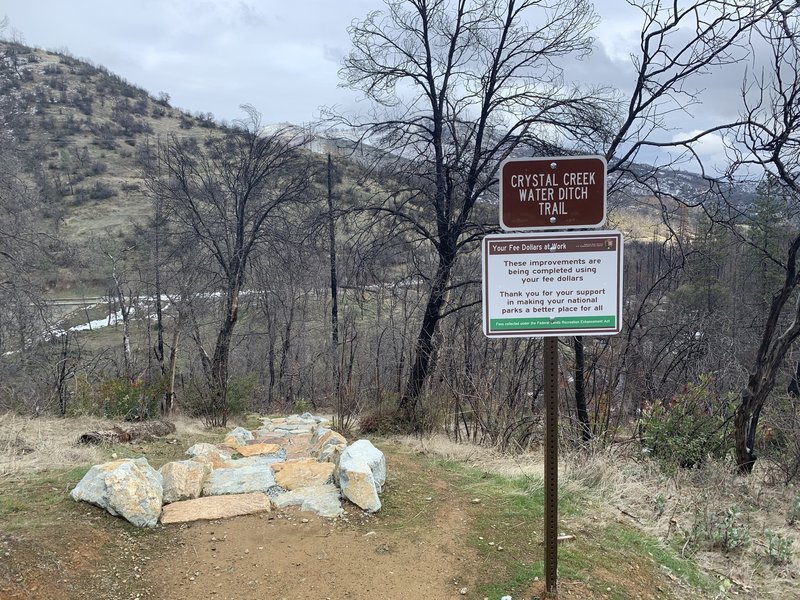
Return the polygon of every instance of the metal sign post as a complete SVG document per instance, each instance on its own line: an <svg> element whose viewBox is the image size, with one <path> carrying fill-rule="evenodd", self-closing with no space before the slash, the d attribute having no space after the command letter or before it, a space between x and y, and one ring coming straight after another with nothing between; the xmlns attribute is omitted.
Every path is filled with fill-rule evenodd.
<svg viewBox="0 0 800 600"><path fill-rule="evenodd" d="M511 158L500 164L499 221L502 229L517 233L485 236L482 245L483 308L483 331L487 337L544 337L545 470L544 487L544 530L545 598L557 599L558 555L558 335L614 335L622 330L622 235L616 231L551 231L599 228L606 221L606 159L601 156L560 156L542 158Z"/></svg>
<svg viewBox="0 0 800 600"><path fill-rule="evenodd" d="M558 337L547 337L544 342L544 392L545 414L545 478L544 485L545 557L545 591L548 598L557 598L558 556L557 542L558 534Z"/></svg>

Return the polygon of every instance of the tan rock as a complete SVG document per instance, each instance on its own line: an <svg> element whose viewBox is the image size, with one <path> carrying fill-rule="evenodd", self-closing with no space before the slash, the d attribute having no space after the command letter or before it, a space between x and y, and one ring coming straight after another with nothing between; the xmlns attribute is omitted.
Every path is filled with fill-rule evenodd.
<svg viewBox="0 0 800 600"><path fill-rule="evenodd" d="M340 471L339 475L339 479L342 495L353 503L367 512L375 512L381 509L381 504L373 476L371 471L365 464L365 468L361 470L354 470ZM319 463L322 464L332 464L330 463Z"/></svg>
<svg viewBox="0 0 800 600"><path fill-rule="evenodd" d="M269 496L260 492L253 493L204 497L172 503L164 507L161 514L161 520L163 524L215 519L219 519L261 512L267 512L271 509Z"/></svg>
<svg viewBox="0 0 800 600"><path fill-rule="evenodd" d="M277 453L280 449L280 445L272 443L253 443L238 447L237 452L245 457Z"/></svg>
<svg viewBox="0 0 800 600"><path fill-rule="evenodd" d="M334 463L338 457L347 445L346 439L340 434L332 430L328 430L318 438L310 450L311 455L315 457L319 460Z"/></svg>
<svg viewBox="0 0 800 600"><path fill-rule="evenodd" d="M186 460L167 463L159 469L163 479L163 503L167 504L182 500L197 498L201 493L204 481L212 469L208 463L207 457L200 457L200 460Z"/></svg>
<svg viewBox="0 0 800 600"><path fill-rule="evenodd" d="M311 438L311 434L296 434L291 437L287 444L284 445L286 452L286 456L287 460L305 459L311 455L310 450L311 446L310 442Z"/></svg>
<svg viewBox="0 0 800 600"><path fill-rule="evenodd" d="M227 435L223 441L223 445L234 450L238 450L241 444L240 440L236 437L231 435Z"/></svg>
<svg viewBox="0 0 800 600"><path fill-rule="evenodd" d="M333 463L322 463L309 459L305 459L289 462L273 464L272 468L275 475L275 480L278 485L286 489L291 490L303 487L314 486L321 486L331 481L333 475L334 467Z"/></svg>
<svg viewBox="0 0 800 600"><path fill-rule="evenodd" d="M206 457L215 469L221 467L232 457L229 452L220 450L219 448L211 444L205 443L198 443L190 447L185 454L195 460L201 457Z"/></svg>

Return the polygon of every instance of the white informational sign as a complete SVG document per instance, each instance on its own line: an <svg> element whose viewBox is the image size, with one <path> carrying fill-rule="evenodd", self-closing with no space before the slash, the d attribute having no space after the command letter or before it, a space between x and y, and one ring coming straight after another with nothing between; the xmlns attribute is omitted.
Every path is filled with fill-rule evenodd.
<svg viewBox="0 0 800 600"><path fill-rule="evenodd" d="M567 335L612 335L620 332L622 325L622 271L623 237L619 231L578 231L554 233L491 235L485 237L482 244L483 302L483 327L485 335L492 337L537 337Z"/></svg>

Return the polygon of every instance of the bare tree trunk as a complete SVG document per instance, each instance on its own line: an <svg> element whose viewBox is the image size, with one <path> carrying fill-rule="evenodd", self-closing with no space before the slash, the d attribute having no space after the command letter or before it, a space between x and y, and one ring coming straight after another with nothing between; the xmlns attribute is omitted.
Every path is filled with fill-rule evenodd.
<svg viewBox="0 0 800 600"><path fill-rule="evenodd" d="M773 297L757 354L749 377L747 386L742 392L735 415L734 422L735 451L739 472L743 474L751 473L757 458L754 447L756 433L761 411L774 385L779 370L792 344L800 335L800 298L798 298L792 323L782 334L777 335L780 318L784 308L800 282L796 270L797 255L800 250L800 234L792 240L787 254L786 275L781 290Z"/></svg>
<svg viewBox="0 0 800 600"><path fill-rule="evenodd" d="M162 415L167 416L172 414L174 410L175 400L175 381L177 361L177 354L180 335L180 327L181 319L179 313L178 320L175 326L171 343L169 357L166 385L164 393L164 400L162 408Z"/></svg>
<svg viewBox="0 0 800 600"><path fill-rule="evenodd" d="M227 401L227 386L229 370L229 357L233 330L238 319L239 293L240 286L238 282L234 282L228 289L225 314L219 331L211 364L209 387L211 395L210 412L207 418L209 425L223 427L227 425L228 410Z"/></svg>
<svg viewBox="0 0 800 600"><path fill-rule="evenodd" d="M331 340L332 344L331 353L332 377L334 382L337 407L341 407L341 375L338 362L339 330L338 319L338 295L337 290L338 284L335 227L333 205L332 156L328 152L327 161L327 188L328 224L330 263L331 322ZM344 417L340 412L338 419L342 422Z"/></svg>
<svg viewBox="0 0 800 600"><path fill-rule="evenodd" d="M575 397L577 416L580 424L582 441L585 443L590 443L592 436L587 407L585 389L585 366L584 345L582 336L574 336L575 365Z"/></svg>
<svg viewBox="0 0 800 600"><path fill-rule="evenodd" d="M416 408L425 383L433 367L435 347L434 339L441 316L452 269L455 261L455 250L440 256L438 268L431 287L420 331L417 337L414 353L415 357L405 390L398 403L398 412L405 425L417 431L421 425Z"/></svg>

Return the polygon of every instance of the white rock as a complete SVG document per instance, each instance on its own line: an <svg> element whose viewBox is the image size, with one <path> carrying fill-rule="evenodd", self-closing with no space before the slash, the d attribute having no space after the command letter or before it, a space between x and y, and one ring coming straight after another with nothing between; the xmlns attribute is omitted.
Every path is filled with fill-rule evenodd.
<svg viewBox="0 0 800 600"><path fill-rule="evenodd" d="M273 501L276 507L281 508L288 506L300 506L300 510L313 512L321 516L331 518L340 516L344 512L341 505L339 490L332 484L302 487L274 496Z"/></svg>
<svg viewBox="0 0 800 600"><path fill-rule="evenodd" d="M339 462L345 461L347 463L360 460L364 460L371 470L378 492L381 492L386 479L386 466L384 454L372 444L369 440L361 439L349 445L342 453Z"/></svg>
<svg viewBox="0 0 800 600"><path fill-rule="evenodd" d="M161 513L163 492L161 474L152 468L144 457L136 459L124 459L93 466L71 492L71 497L77 501L85 501L103 508L113 515L121 516L136 526L155 526Z"/></svg>
<svg viewBox="0 0 800 600"><path fill-rule="evenodd" d="M379 495L386 478L385 460L382 452L376 448L367 440L359 440L345 448L340 457L336 471L337 477L343 496L367 512L374 512L380 510L381 506Z"/></svg>

